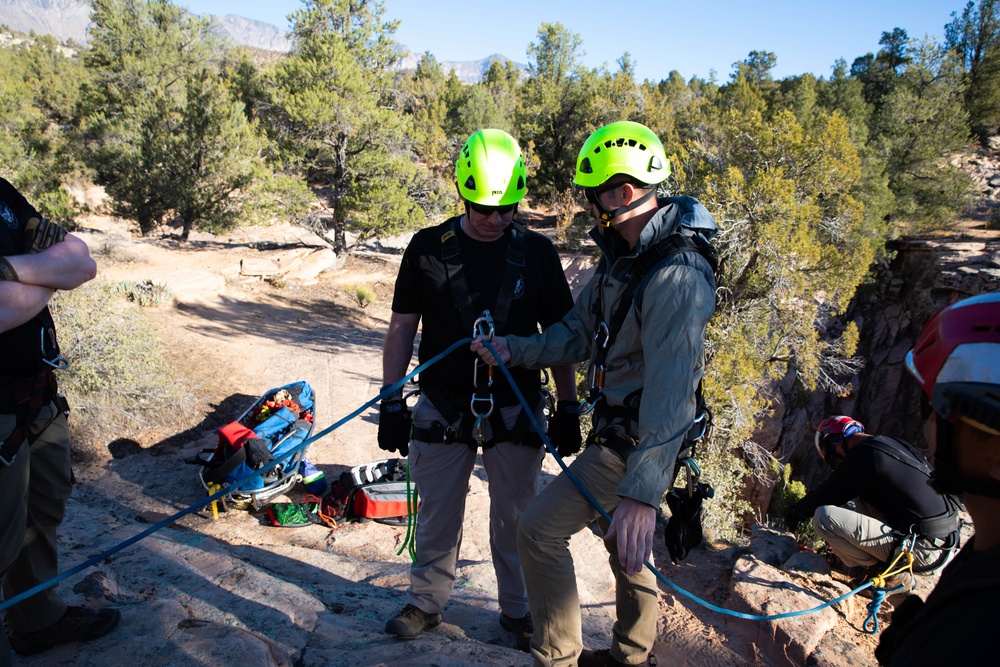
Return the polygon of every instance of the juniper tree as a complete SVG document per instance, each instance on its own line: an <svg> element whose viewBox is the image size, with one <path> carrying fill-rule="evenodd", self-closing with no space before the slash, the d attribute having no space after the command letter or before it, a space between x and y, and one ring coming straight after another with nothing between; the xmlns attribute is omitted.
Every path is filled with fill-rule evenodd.
<svg viewBox="0 0 1000 667"><path fill-rule="evenodd" d="M528 46L529 75L521 90L520 105L517 114L518 137L523 146L531 146L538 159L538 168L533 177L534 193L549 197L570 187L577 153L587 135L601 124L597 120L597 107L599 103L594 93L596 74L580 65L582 39L560 23L542 23L537 34L537 41Z"/></svg>
<svg viewBox="0 0 1000 667"><path fill-rule="evenodd" d="M979 4L970 0L959 17L954 11L951 15L953 20L945 26L946 43L958 56L966 75L965 105L970 117L970 125L974 134L982 141L1000 130L1000 4L995 0L980 0Z"/></svg>
<svg viewBox="0 0 1000 667"><path fill-rule="evenodd" d="M408 136L408 117L402 113L405 101L393 85L393 70L400 56L393 38L397 23L382 20L384 11L380 2L365 0L305 0L304 7L291 15L293 44L289 56L276 66L266 119L273 135L280 141L285 155L305 170L311 182L325 190L329 206L324 225L332 233L336 252L347 250L347 230L363 236L392 233L422 224L426 216L421 204L431 207L433 187L425 172L416 164Z"/></svg>
<svg viewBox="0 0 1000 667"><path fill-rule="evenodd" d="M234 225L244 202L238 196L263 168L262 141L244 113L244 105L229 98L218 80L218 62L223 52L207 20L197 18L168 0L93 0L91 47L84 60L94 79L83 90L82 111L90 161L111 197L117 214L136 219L143 234L176 217L180 220L184 240L193 228L219 229Z"/></svg>

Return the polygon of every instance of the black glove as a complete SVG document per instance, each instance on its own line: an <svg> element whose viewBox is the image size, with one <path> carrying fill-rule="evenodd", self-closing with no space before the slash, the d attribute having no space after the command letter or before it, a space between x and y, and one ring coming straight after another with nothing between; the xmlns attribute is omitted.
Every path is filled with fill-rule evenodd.
<svg viewBox="0 0 1000 667"><path fill-rule="evenodd" d="M65 239L66 232L63 228L47 219L32 217L25 226L22 249L23 254L33 254L46 249Z"/></svg>
<svg viewBox="0 0 1000 667"><path fill-rule="evenodd" d="M580 451L582 444L580 424L579 405L576 401L560 400L557 404L555 414L550 417L547 431L549 438L561 458L574 455Z"/></svg>
<svg viewBox="0 0 1000 667"><path fill-rule="evenodd" d="M391 398L381 400L379 411L378 444L381 449L391 452L399 452L401 456L408 456L409 443L411 430L411 412L408 408L403 398Z"/></svg>

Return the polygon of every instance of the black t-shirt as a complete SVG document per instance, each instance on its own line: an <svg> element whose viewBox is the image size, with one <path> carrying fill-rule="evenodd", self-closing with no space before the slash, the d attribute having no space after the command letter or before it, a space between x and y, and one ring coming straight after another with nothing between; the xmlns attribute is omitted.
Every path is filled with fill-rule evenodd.
<svg viewBox="0 0 1000 667"><path fill-rule="evenodd" d="M863 442L850 449L827 480L797 503L792 510L792 515L799 519L811 518L817 508L828 505L839 506L859 497L883 514L886 523L896 530L906 533L922 519L939 516L948 510L945 499L929 486L927 474L871 446L865 446ZM879 438L880 442L899 450L901 456L909 456L904 446L890 438Z"/></svg>
<svg viewBox="0 0 1000 667"><path fill-rule="evenodd" d="M0 384L36 375L41 358L40 333L40 319L36 318L13 329L0 334L0 350L4 350L0 357ZM22 254L20 249L25 225L31 217L40 217L38 213L18 191L15 187L0 177L0 256L12 256ZM49 318L47 307L41 316Z"/></svg>
<svg viewBox="0 0 1000 667"><path fill-rule="evenodd" d="M493 313L507 266L507 248L511 235L510 227L498 241L484 242L474 240L464 233L457 217L416 233L404 253L395 285L392 311L402 314L420 314L422 325L418 357L422 364L442 352L459 339L470 337L473 332L463 321L455 302L442 253L442 238L455 223L465 278L476 317L488 308ZM529 231L527 235L524 267L516 283L508 317L496 335L529 335L560 320L572 306L572 297L555 248L550 241L538 233ZM457 409L466 410L473 388L473 362L478 357L463 345L419 375L421 389L431 388L446 392ZM538 372L520 368L510 368L512 375L527 399L538 395ZM517 400L502 373L496 369L492 391L496 405L514 405Z"/></svg>

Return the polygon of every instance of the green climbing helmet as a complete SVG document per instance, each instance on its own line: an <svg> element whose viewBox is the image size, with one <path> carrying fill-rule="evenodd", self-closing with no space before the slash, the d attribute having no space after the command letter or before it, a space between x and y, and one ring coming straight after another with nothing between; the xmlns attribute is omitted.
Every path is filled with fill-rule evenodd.
<svg viewBox="0 0 1000 667"><path fill-rule="evenodd" d="M521 149L513 137L500 129L484 129L471 135L462 148L456 164L456 179L461 196L470 202L486 206L503 206L518 203L526 194L527 174Z"/></svg>
<svg viewBox="0 0 1000 667"><path fill-rule="evenodd" d="M654 185L666 179L671 173L669 161L659 138L646 126L632 121L620 121L599 128L588 137L579 153L574 181L576 185L587 188L598 187L617 174L626 174L645 184Z"/></svg>

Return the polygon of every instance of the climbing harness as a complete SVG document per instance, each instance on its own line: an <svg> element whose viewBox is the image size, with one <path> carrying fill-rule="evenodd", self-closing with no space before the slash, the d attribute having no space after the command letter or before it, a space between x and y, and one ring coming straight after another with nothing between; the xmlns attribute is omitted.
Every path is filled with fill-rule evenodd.
<svg viewBox="0 0 1000 667"><path fill-rule="evenodd" d="M594 337L594 346L598 351L590 365L588 373L588 382L590 389L588 397L580 403L579 412L581 416L591 413L603 397L603 390L605 382L605 361L611 338L611 333L606 322L601 318L596 327Z"/></svg>
<svg viewBox="0 0 1000 667"><path fill-rule="evenodd" d="M541 445L538 435L529 431L527 419L521 414L511 428L507 428L491 392L494 376L492 367L486 366L481 378L478 366L483 363L477 359L473 377L474 389L468 412L464 408L468 394L455 395L451 392L433 387L425 387L423 391L426 398L444 418L428 427L413 427L412 438L423 442L445 443L464 443L471 447L489 447L495 442L509 441L537 447ZM461 256L458 221L454 219L441 236L441 260L445 266L454 305L461 318L462 324L472 330L472 335L492 336L496 331L502 331L507 321L515 295L522 287L528 236L527 227L515 220L510 223L505 259L505 267L497 297L493 309L476 315ZM486 423L491 426L492 437L487 437Z"/></svg>
<svg viewBox="0 0 1000 667"><path fill-rule="evenodd" d="M874 582L868 582L834 599L810 609L766 616L744 613L722 608L706 601L687 591L668 579L648 561L644 561L643 565L652 572L655 577L678 593L706 608L728 616L756 621L773 621L805 615L836 605L862 590L871 586ZM604 520L610 524L612 518L586 487L559 456L551 442L543 435L542 439L545 447L552 455L562 470L584 497L598 512ZM487 349L497 361L498 367L510 381L510 372L490 343L485 343ZM524 397L515 385L514 390L522 404L526 404ZM528 414L535 428L541 428L533 414Z"/></svg>
<svg viewBox="0 0 1000 667"><path fill-rule="evenodd" d="M606 373L605 364L609 350L626 319L627 315L641 292L646 278L655 267L672 256L685 252L698 254L706 259L714 273L719 268L714 246L697 232L682 230L670 235L641 252L632 263L625 277L626 285L609 321L604 317L603 288L610 272L610 267L603 273L592 312L595 316L596 322L593 340L595 352L591 365L588 379L590 386L589 396L580 404L580 415L592 412L602 400ZM641 390L626 398L624 408L612 408L604 404L603 409L610 412L615 417L616 413L637 421ZM701 388L700 383L697 396L699 405L703 405L701 398Z"/></svg>

